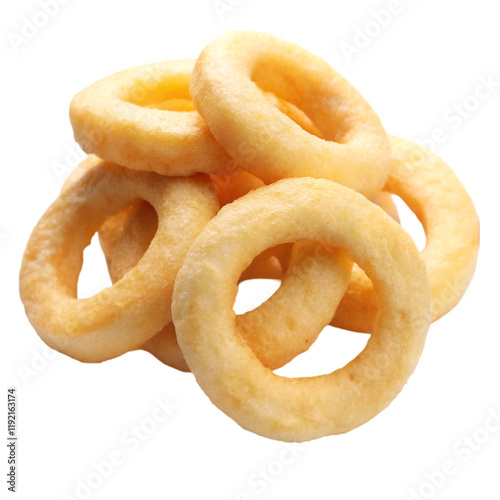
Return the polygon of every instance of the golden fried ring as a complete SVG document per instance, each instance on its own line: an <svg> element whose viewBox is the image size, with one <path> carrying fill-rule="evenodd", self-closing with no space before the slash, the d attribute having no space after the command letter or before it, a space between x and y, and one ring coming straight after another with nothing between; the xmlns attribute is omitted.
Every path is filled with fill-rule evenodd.
<svg viewBox="0 0 500 500"><path fill-rule="evenodd" d="M159 331L171 318L169 305L175 277L189 246L204 226L217 212L219 206L212 189L206 188L211 182L207 176L199 175L188 178L163 177L155 173L138 172L105 162L100 162L64 191L40 219L29 240L23 259L20 275L20 293L28 318L39 335L49 346L81 361L96 362L112 358L141 345ZM144 199L153 206L158 215L158 230L142 259L120 282L103 290L91 298L77 299L77 281L82 265L84 249L106 218L128 206L134 199Z"/></svg>
<svg viewBox="0 0 500 500"><path fill-rule="evenodd" d="M391 136L392 163L390 176L384 189L400 197L411 209L422 224L427 238L426 246L420 253L427 267L433 299L433 321L437 320L458 304L472 279L476 266L479 244L479 224L478 217L471 199L453 170L438 156L425 148L407 140ZM371 282L361 270L355 265L348 290L339 307L331 325L360 332L372 333L377 312L377 298Z"/></svg>
<svg viewBox="0 0 500 500"><path fill-rule="evenodd" d="M222 209L195 240L177 277L172 302L172 314L178 341L185 358L201 387L213 403L245 429L270 438L286 441L304 441L326 435L347 432L372 418L388 405L400 391L415 368L423 348L430 321L431 296L425 267L413 242L407 233L378 207L356 192L327 180L304 178L283 180L250 193ZM303 378L280 377L262 365L238 332L236 317L232 308L236 294L236 282L245 264L266 247L303 238L341 247L365 270L375 284L380 302L380 310L374 331L363 352L342 368L327 375Z"/></svg>
<svg viewBox="0 0 500 500"><path fill-rule="evenodd" d="M387 135L377 115L356 89L323 60L292 43L281 40L265 33L231 32L216 39L207 45L196 62L191 79L190 90L195 107L205 120L216 139L243 168L260 178L267 184L283 178L308 176L330 179L368 195L380 190L386 181L390 164L389 147ZM257 85L264 91L271 92L300 109L311 119L324 138L320 138L307 132L270 102Z"/></svg>
<svg viewBox="0 0 500 500"><path fill-rule="evenodd" d="M138 170L153 171L167 175L187 176L197 172L214 173L225 172L231 159L213 137L206 124L196 111L183 111L190 108L189 82L194 60L180 60L144 65L128 69L107 77L89 86L74 97L70 106L70 117L74 132L75 139L86 153L93 153L106 160Z"/></svg>
<svg viewBox="0 0 500 500"><path fill-rule="evenodd" d="M112 282L116 283L141 259L149 246L158 228L158 219L154 208L148 203L142 200L136 202L105 221L99 230L99 237ZM149 352L165 364L182 371L189 371L176 340L174 325L170 322L153 337L138 348ZM213 187L221 205L229 203L251 190L263 186L263 182L243 170L231 175L212 175ZM282 275L280 260L283 249L277 248L266 250L254 260L242 274L240 281L257 278L280 279ZM94 155L90 155L67 178L62 188L62 193L78 180L89 170L102 162ZM172 101L164 103L165 108L172 106ZM287 260L291 256L287 250Z"/></svg>

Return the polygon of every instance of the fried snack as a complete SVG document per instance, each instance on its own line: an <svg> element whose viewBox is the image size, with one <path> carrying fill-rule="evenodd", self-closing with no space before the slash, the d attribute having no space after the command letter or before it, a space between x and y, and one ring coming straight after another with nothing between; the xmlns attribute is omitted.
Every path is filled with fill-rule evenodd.
<svg viewBox="0 0 500 500"><path fill-rule="evenodd" d="M458 304L472 279L476 266L479 244L479 221L472 201L465 189L451 168L438 156L425 148L407 140L391 136L392 163L390 176L384 189L400 197L411 209L422 224L427 238L426 246L420 254L427 267L433 299L433 322L447 313ZM369 333L373 331L377 310L377 298L372 284L363 272L355 266L348 290L339 307L331 325L351 330Z"/></svg>
<svg viewBox="0 0 500 500"><path fill-rule="evenodd" d="M116 283L139 262L149 246L158 228L158 219L154 208L146 201L137 201L105 221L99 230L99 237L112 282ZM159 333L138 348L148 351L165 364L182 371L189 371L176 340L174 326L169 322ZM238 173L228 175L212 175L213 189L222 205L230 203L250 190L263 186L263 182L241 169ZM288 259L291 246L287 245L287 249L282 248L268 249L258 256L253 261L242 274L240 281L251 279L280 279L282 275L280 259ZM68 177L62 187L62 193L78 180L89 170L99 165L103 161L91 154ZM172 107L170 101L163 106Z"/></svg>
<svg viewBox="0 0 500 500"><path fill-rule="evenodd" d="M197 381L214 404L244 428L266 437L287 441L305 441L326 435L346 432L371 419L387 406L401 390L415 368L423 348L430 321L431 296L425 267L411 238L396 222L358 193L330 181L304 178L284 180L252 192L222 209L195 240L176 279L172 304L172 314L182 352ZM248 344L241 341L233 308L237 279L246 263L265 248L304 239L342 247L365 270L375 284L380 299L380 313L373 333L362 353L342 368L327 375L295 379L278 376L261 364Z"/></svg>
<svg viewBox="0 0 500 500"><path fill-rule="evenodd" d="M89 170L78 180L64 190L39 221L30 238L23 259L20 275L20 292L29 320L39 335L50 347L82 361L95 362L106 360L138 347L158 332L171 318L169 305L176 274L191 243L207 222L217 213L219 206L208 176L198 175L187 178L164 177L154 173L137 172L104 161ZM106 219L129 205L135 199L143 199L152 205L158 214L158 230L144 255L134 268L118 283L89 298L77 299L77 281L82 265L84 248L89 244L92 237Z"/></svg>
<svg viewBox="0 0 500 500"><path fill-rule="evenodd" d="M166 175L186 176L197 172L214 173L226 172L231 159L211 134L205 122L196 111L184 111L191 109L189 90L189 82L194 60L180 60L144 65L128 69L107 77L89 86L74 97L70 106L70 116L75 138L85 152L94 154L109 161L138 170L153 171Z"/></svg>
<svg viewBox="0 0 500 500"><path fill-rule="evenodd" d="M387 135L377 115L359 93L340 75L321 59L298 46L264 33L242 32L231 32L212 41L205 47L194 66L190 87L191 98L215 137L237 163L267 184L283 178L309 176L330 179L368 195L381 190L387 179L390 163ZM324 139L310 134L266 99L261 90L272 93L303 111L312 121Z"/></svg>

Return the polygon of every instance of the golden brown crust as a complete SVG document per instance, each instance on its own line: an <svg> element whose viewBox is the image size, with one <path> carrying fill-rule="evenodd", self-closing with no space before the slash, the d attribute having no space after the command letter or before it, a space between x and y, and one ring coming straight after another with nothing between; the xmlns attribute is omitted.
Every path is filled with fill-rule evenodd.
<svg viewBox="0 0 500 500"><path fill-rule="evenodd" d="M377 115L354 87L324 61L296 45L264 33L242 32L231 32L210 42L201 53L194 67L190 85L190 93L196 108L205 120L214 136L227 151L242 167L263 180L267 184L283 178L309 176L330 179L368 195L380 191L386 181L389 170L389 146L386 133ZM325 139L308 132L269 101L261 90L274 94L303 111Z"/></svg>
<svg viewBox="0 0 500 500"><path fill-rule="evenodd" d="M189 111L189 82L194 60L179 60L143 65L128 69L107 77L93 84L73 97L70 107L70 116L75 138L85 152L94 154L109 161L138 170L153 171L166 175L188 176L197 172L214 173L226 172L232 160L214 138L204 121L196 111Z"/></svg>
<svg viewBox="0 0 500 500"><path fill-rule="evenodd" d="M170 321L169 303L176 274L191 243L204 226L217 212L218 204L208 177L201 175L185 178L164 177L157 174L135 171L102 161L89 170L59 196L42 217L33 231L24 254L20 276L20 293L29 319L36 331L49 346L82 361L103 361L140 346ZM134 268L116 284L103 290L91 298L77 299L77 280L82 266L83 250L90 242L92 236L107 218L129 205L134 199L144 199L152 205L158 214L158 230L148 250Z"/></svg>
<svg viewBox="0 0 500 500"><path fill-rule="evenodd" d="M361 195L330 181L304 178L283 180L255 191L223 208L195 240L177 277L172 304L172 313L179 344L187 362L198 382L212 402L244 428L266 437L288 441L303 441L326 435L346 432L374 417L396 397L415 368L423 348L430 321L431 296L425 267L411 238L395 221ZM323 249L339 244L365 270L376 285L380 303L380 311L374 331L364 350L346 366L327 375L295 379L278 376L260 362L238 332L236 316L232 308L238 277L247 262L265 248L302 239L323 242ZM309 281L305 272L300 287ZM308 306L314 310L315 302Z"/></svg>

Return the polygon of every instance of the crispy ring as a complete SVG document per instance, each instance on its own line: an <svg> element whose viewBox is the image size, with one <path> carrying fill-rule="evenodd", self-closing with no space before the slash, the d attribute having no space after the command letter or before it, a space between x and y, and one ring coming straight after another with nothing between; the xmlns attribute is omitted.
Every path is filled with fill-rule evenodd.
<svg viewBox="0 0 500 500"><path fill-rule="evenodd" d="M102 161L62 192L58 199L50 206L33 231L24 254L20 275L20 293L28 318L39 335L50 346L81 361L97 362L112 358L139 346L159 331L171 318L169 303L175 277L189 246L204 226L218 211L218 202L212 190L206 188L211 182L207 176L199 175L188 178L164 177L154 173L138 172ZM77 299L77 281L82 265L83 251L106 218L128 206L134 199L144 199L152 205L158 214L158 230L142 259L120 282L89 298Z"/></svg>
<svg viewBox="0 0 500 500"><path fill-rule="evenodd" d="M304 178L283 180L255 191L223 208L195 240L176 279L172 304L172 313L179 343L186 360L201 386L212 402L244 428L266 437L288 441L304 441L326 435L347 432L372 418L388 405L400 391L415 368L423 348L430 321L431 296L425 267L413 242L406 232L379 208L354 191L329 181ZM247 261L267 247L303 238L341 246L368 274L376 285L380 301L380 311L373 334L362 352L344 367L327 375L295 379L278 376L262 365L238 333L236 317L232 309L236 292L236 281Z"/></svg>
<svg viewBox="0 0 500 500"><path fill-rule="evenodd" d="M279 290L267 301L257 308L238 317L238 325L239 331L262 362L273 369L278 368L309 348L333 314L346 289L352 264L346 257L334 252L321 252L319 245L308 243L295 244L291 255L287 273ZM156 230L156 218L150 206L144 203L135 207L128 218L111 257L110 275L114 283L120 280L141 258ZM141 347L150 352L167 365L182 370L188 369L175 339L175 330L168 324L156 336ZM262 277L256 269L254 275ZM255 266L256 258L251 262Z"/></svg>
<svg viewBox="0 0 500 500"><path fill-rule="evenodd" d="M116 283L140 260L149 246L158 228L158 219L154 208L146 201L138 201L105 221L99 229L99 237L112 282ZM148 351L168 366L184 371L189 371L176 340L174 328L171 321L153 337L137 348ZM221 205L229 203L253 189L263 186L263 182L243 170L231 175L212 175L213 187ZM281 259L285 259L284 253L286 250L286 262L290 257L288 249L277 248L267 250L255 258L242 274L240 281L257 278L278 279L282 277ZM62 187L62 193L76 182L89 170L102 162L94 155L89 155L68 177ZM169 101L163 104L170 109L173 102Z"/></svg>
<svg viewBox="0 0 500 500"><path fill-rule="evenodd" d="M260 178L267 184L283 178L309 176L330 179L368 195L380 190L386 181L390 163L388 138L377 115L359 93L340 75L321 59L298 46L263 33L232 32L216 39L207 45L196 62L190 84L191 96L196 108L206 121L215 138L242 167ZM320 138L304 130L269 101L257 86L263 90L274 94L302 110L313 122L324 138Z"/></svg>
<svg viewBox="0 0 500 500"><path fill-rule="evenodd" d="M70 117L74 132L75 139L86 153L94 153L102 158L134 169L157 172L162 174L186 176L197 172L214 173L225 172L232 160L213 137L204 121L196 111L183 111L190 108L189 82L194 61L189 60L163 62L134 67L107 77L86 88L74 97L70 106Z"/></svg>
<svg viewBox="0 0 500 500"><path fill-rule="evenodd" d="M465 189L451 168L434 153L410 141L391 136L392 161L391 172L385 189L401 198L415 214L422 224L427 238L427 243L421 255L427 267L433 299L433 321L437 320L458 304L470 283L475 270L479 245L479 221L472 201ZM377 298L371 282L361 270L355 266L347 293L343 299L332 322L333 326L361 332L372 333L377 310Z"/></svg>

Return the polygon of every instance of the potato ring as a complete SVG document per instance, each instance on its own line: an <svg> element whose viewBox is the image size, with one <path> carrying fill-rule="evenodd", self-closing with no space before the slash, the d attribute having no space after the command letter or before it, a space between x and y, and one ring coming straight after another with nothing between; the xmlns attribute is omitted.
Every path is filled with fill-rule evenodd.
<svg viewBox="0 0 500 500"><path fill-rule="evenodd" d="M401 198L415 214L422 224L427 237L427 243L421 254L427 268L433 299L433 321L437 320L458 304L472 279L476 266L479 244L479 220L472 201L465 189L451 168L438 156L425 148L407 140L391 136L392 161L391 172L385 189ZM361 270L355 265L348 290L341 303L331 324L335 326L355 331L370 333L373 329L377 310L377 298L371 282Z"/></svg>
<svg viewBox="0 0 500 500"><path fill-rule="evenodd" d="M141 200L131 205L105 221L99 229L99 237L112 282L116 283L141 259L149 246L158 228L158 219L155 211L150 204ZM178 346L173 325L170 321L164 328L138 348L149 352L165 364L182 371L190 371ZM242 170L232 175L211 175L215 191L222 206L254 189L263 186L263 181ZM281 263L276 256L280 256L284 251L278 248L267 250L255 258L241 276L240 281L257 278L280 279L282 275ZM68 177L62 187L62 193L76 182L89 170L99 165L103 161L94 155L89 155ZM163 104L170 109L173 104L169 101ZM288 250L287 259L290 257Z"/></svg>
<svg viewBox="0 0 500 500"><path fill-rule="evenodd" d="M396 222L358 193L330 181L304 178L283 180L255 191L223 208L195 240L176 279L172 304L172 314L180 347L199 384L214 404L244 428L264 436L285 441L304 441L326 435L347 432L372 418L388 405L400 391L415 368L423 348L430 321L431 296L425 267L411 238ZM246 262L267 247L304 238L342 247L364 269L375 283L380 300L380 310L374 331L363 352L342 368L326 375L296 379L278 376L263 366L238 333L236 318L232 308L236 292L236 282Z"/></svg>
<svg viewBox="0 0 500 500"><path fill-rule="evenodd" d="M139 346L159 331L171 318L169 303L175 277L190 244L208 221L217 213L218 203L213 191L206 186L212 183L207 176L199 175L188 178L164 177L154 173L138 172L102 161L64 191L41 218L30 237L23 259L20 275L20 292L29 320L39 335L49 346L81 361L96 362L112 358ZM89 298L77 299L77 281L82 265L83 250L106 218L126 207L135 199L144 199L154 207L158 215L158 231L140 262L118 283Z"/></svg>
<svg viewBox="0 0 500 500"><path fill-rule="evenodd" d="M209 43L198 58L194 67L190 85L191 97L198 111L206 121L216 139L243 168L261 179L267 184L283 178L309 176L330 179L368 195L381 190L387 178L390 164L390 155L387 135L377 115L359 93L340 75L321 59L298 46L264 33L231 32ZM264 96L262 90L272 93L304 111L325 138L320 138L307 132L284 114Z"/></svg>
<svg viewBox="0 0 500 500"><path fill-rule="evenodd" d="M225 172L231 159L213 137L206 124L196 111L182 111L189 108L189 82L194 60L180 60L139 66L122 71L98 81L77 94L72 100L70 107L70 116L75 138L85 152L93 153L106 160L134 169L157 172L166 175L186 176L197 172L214 173Z"/></svg>

